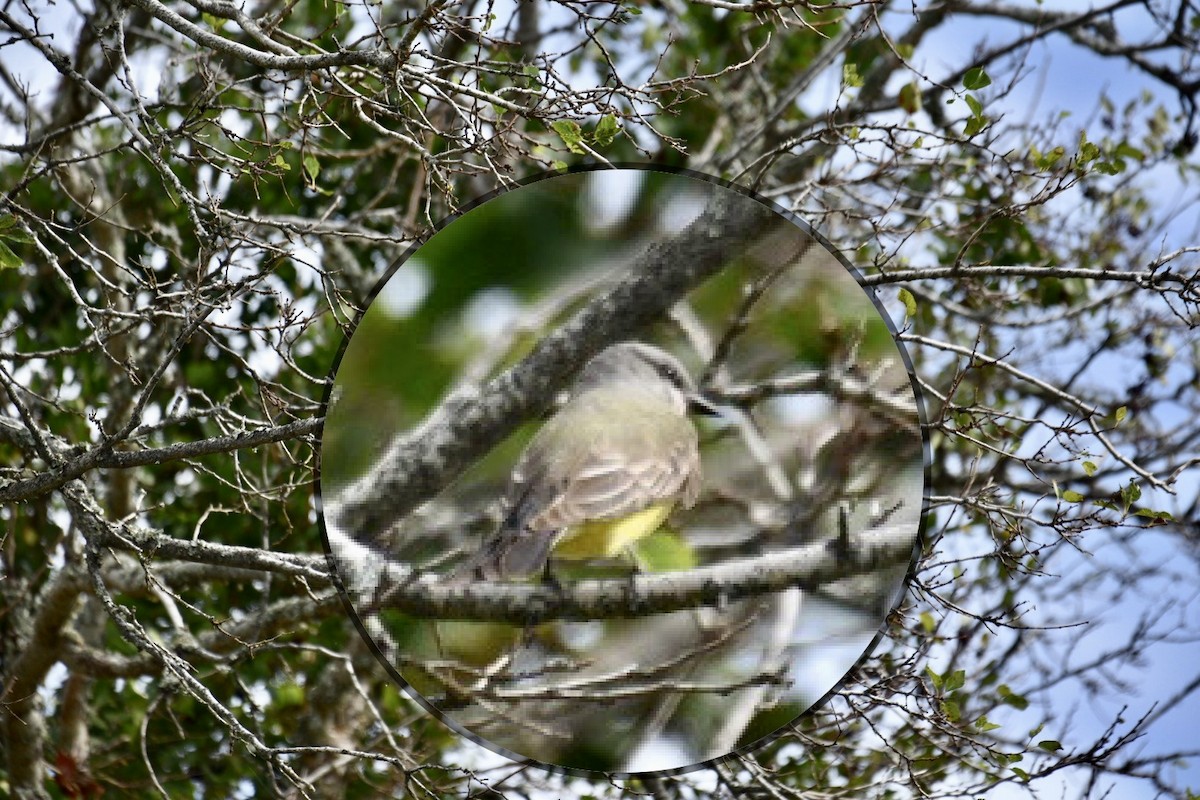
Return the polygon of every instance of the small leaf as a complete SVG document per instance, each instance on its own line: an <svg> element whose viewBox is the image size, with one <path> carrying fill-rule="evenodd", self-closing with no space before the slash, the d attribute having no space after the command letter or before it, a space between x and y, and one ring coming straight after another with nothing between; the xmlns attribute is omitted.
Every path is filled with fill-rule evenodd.
<svg viewBox="0 0 1200 800"><path fill-rule="evenodd" d="M1070 503L1079 503L1083 501L1084 497L1081 493L1069 490L1062 492L1062 499Z"/></svg>
<svg viewBox="0 0 1200 800"><path fill-rule="evenodd" d="M990 86L992 82L990 77L982 67L976 67L968 70L964 75L963 80L964 87L969 90L974 91Z"/></svg>
<svg viewBox="0 0 1200 800"><path fill-rule="evenodd" d="M1115 419L1118 424L1124 421L1128 413L1128 408L1125 406L1123 406L1118 408L1115 412Z"/></svg>
<svg viewBox="0 0 1200 800"><path fill-rule="evenodd" d="M923 630L928 634L932 634L936 628L936 621L932 614L927 611L920 613L919 618Z"/></svg>
<svg viewBox="0 0 1200 800"><path fill-rule="evenodd" d="M985 732L1000 728L1001 726L988 720L986 716L981 716L974 724L978 730Z"/></svg>
<svg viewBox="0 0 1200 800"><path fill-rule="evenodd" d="M1077 158L1080 165L1089 163L1099 157L1100 153L1099 147L1093 143L1087 140L1085 131L1080 133L1079 150Z"/></svg>
<svg viewBox="0 0 1200 800"><path fill-rule="evenodd" d="M1145 159L1145 152L1126 142L1121 142L1116 148L1114 154L1119 157L1123 157L1132 158L1136 160L1141 161Z"/></svg>
<svg viewBox="0 0 1200 800"><path fill-rule="evenodd" d="M1060 742L1056 740L1047 740L1038 741L1037 746L1038 747L1049 752L1056 752L1063 749L1063 748Z"/></svg>
<svg viewBox="0 0 1200 800"><path fill-rule="evenodd" d="M963 687L965 680L965 670L957 670L945 677L945 687L946 691L953 691Z"/></svg>
<svg viewBox="0 0 1200 800"><path fill-rule="evenodd" d="M1141 488L1136 481L1130 480L1129 485L1121 489L1121 498L1126 506L1126 511L1137 501L1141 499Z"/></svg>
<svg viewBox="0 0 1200 800"><path fill-rule="evenodd" d="M690 544L676 533L662 528L634 545L636 563L644 572L661 572L685 570L695 567L697 563L696 554Z"/></svg>
<svg viewBox="0 0 1200 800"><path fill-rule="evenodd" d="M551 123L551 128L556 132L567 148L571 152L578 155L582 155L586 153L582 146L582 134L580 126L575 122L571 120L560 120Z"/></svg>
<svg viewBox="0 0 1200 800"><path fill-rule="evenodd" d="M943 684L943 680L942 676L935 672L932 668L927 666L926 669L926 673L929 677L935 688L940 690Z"/></svg>
<svg viewBox="0 0 1200 800"><path fill-rule="evenodd" d="M274 166L276 166L284 170L290 170L290 167L287 163L282 154L277 154L272 162Z"/></svg>
<svg viewBox="0 0 1200 800"><path fill-rule="evenodd" d="M941 707L946 716L952 721L958 721L961 717L961 710L958 704L953 701L947 700L941 703Z"/></svg>
<svg viewBox="0 0 1200 800"><path fill-rule="evenodd" d="M968 118L964 130L964 136L970 137L980 132L986 125L988 121L987 117L981 116L973 116Z"/></svg>
<svg viewBox="0 0 1200 800"><path fill-rule="evenodd" d="M17 268L21 266L23 262L4 242L0 241L0 270Z"/></svg>
<svg viewBox="0 0 1200 800"><path fill-rule="evenodd" d="M843 66L843 81L846 86L850 88L857 88L863 86L863 80L858 71L857 65L847 61Z"/></svg>
<svg viewBox="0 0 1200 800"><path fill-rule="evenodd" d="M898 100L900 107L910 114L914 114L921 110L921 91L915 82L911 82L900 89Z"/></svg>
<svg viewBox="0 0 1200 800"><path fill-rule="evenodd" d="M976 116L981 116L983 107L982 103L972 94L966 94L965 100L973 115Z"/></svg>
<svg viewBox="0 0 1200 800"><path fill-rule="evenodd" d="M303 157L303 166L306 173L311 181L315 182L319 175L321 170L320 164L315 155L308 153Z"/></svg>
<svg viewBox="0 0 1200 800"><path fill-rule="evenodd" d="M1003 702L1020 710L1026 709L1029 705L1029 701L1021 695L1014 692L1005 684L1001 684L998 688L998 693Z"/></svg>
<svg viewBox="0 0 1200 800"><path fill-rule="evenodd" d="M1084 471L1087 476L1093 476L1097 470L1097 466L1094 462L1090 461L1084 461L1082 465Z"/></svg>
<svg viewBox="0 0 1200 800"><path fill-rule="evenodd" d="M0 233L0 239L4 239L13 242L23 244L29 244L34 242L34 238L29 234L22 230L18 229L13 229Z"/></svg>
<svg viewBox="0 0 1200 800"><path fill-rule="evenodd" d="M1039 169L1047 170L1051 168L1061 160L1065 154L1065 150L1062 146L1058 146L1047 153L1036 157L1035 162Z"/></svg>
<svg viewBox="0 0 1200 800"><path fill-rule="evenodd" d="M918 308L915 298L911 291L905 288L901 288L898 293L900 301L904 304L906 311L906 318L911 318L916 316Z"/></svg>
<svg viewBox="0 0 1200 800"><path fill-rule="evenodd" d="M593 136L594 140L597 145L604 147L610 146L615 137L620 130L620 126L615 115L604 115L597 124Z"/></svg>

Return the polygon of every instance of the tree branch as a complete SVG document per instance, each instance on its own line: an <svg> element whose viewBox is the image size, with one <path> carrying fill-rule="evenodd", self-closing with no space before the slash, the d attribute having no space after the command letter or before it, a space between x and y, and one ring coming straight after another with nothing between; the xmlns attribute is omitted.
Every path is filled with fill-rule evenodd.
<svg viewBox="0 0 1200 800"><path fill-rule="evenodd" d="M379 608L395 609L414 616L442 619L468 619L531 625L553 619L587 620L635 617L727 603L795 588L814 590L833 581L907 563L913 554L914 538L912 525L890 524L867 529L845 541L829 540L685 571L636 575L628 579L585 580L563 586L492 582L448 583L443 575L409 575L359 612L368 614Z"/></svg>

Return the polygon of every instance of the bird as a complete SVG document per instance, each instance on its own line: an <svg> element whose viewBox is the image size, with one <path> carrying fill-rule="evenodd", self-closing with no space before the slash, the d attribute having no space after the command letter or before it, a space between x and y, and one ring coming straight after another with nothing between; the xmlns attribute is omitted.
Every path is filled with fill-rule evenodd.
<svg viewBox="0 0 1200 800"><path fill-rule="evenodd" d="M697 431L688 414L719 415L719 408L698 390L695 382L677 358L656 346L629 340L607 347L586 363L569 390L566 402L535 434L513 468L506 496L506 514L496 531L453 573L456 580L515 580L528 578L541 571L547 580L550 555L564 559L614 558L657 530L676 507L690 508L696 502L702 483Z"/></svg>

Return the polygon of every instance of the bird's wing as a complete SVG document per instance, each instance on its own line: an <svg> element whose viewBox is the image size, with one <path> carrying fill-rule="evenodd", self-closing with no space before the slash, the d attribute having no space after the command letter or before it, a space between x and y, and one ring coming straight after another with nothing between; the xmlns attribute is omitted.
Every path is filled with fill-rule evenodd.
<svg viewBox="0 0 1200 800"><path fill-rule="evenodd" d="M634 458L618 449L607 448L599 445L588 451L586 458L568 475L564 476L538 509L531 509L525 526L531 530L562 530L587 520L620 518L663 500L678 499L686 505L692 504L699 481L699 458L694 438L673 443L666 451L648 455L641 451Z"/></svg>

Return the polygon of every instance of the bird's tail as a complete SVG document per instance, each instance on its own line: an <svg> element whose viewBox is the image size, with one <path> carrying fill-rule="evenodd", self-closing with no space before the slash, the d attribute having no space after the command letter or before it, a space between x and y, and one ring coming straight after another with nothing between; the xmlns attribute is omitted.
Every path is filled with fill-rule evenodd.
<svg viewBox="0 0 1200 800"><path fill-rule="evenodd" d="M517 580L527 578L543 570L548 559L550 550L557 538L557 531L531 531L523 527L517 526L506 520L505 524L483 543L479 551L453 570L447 579L453 583L463 583L472 581Z"/></svg>

